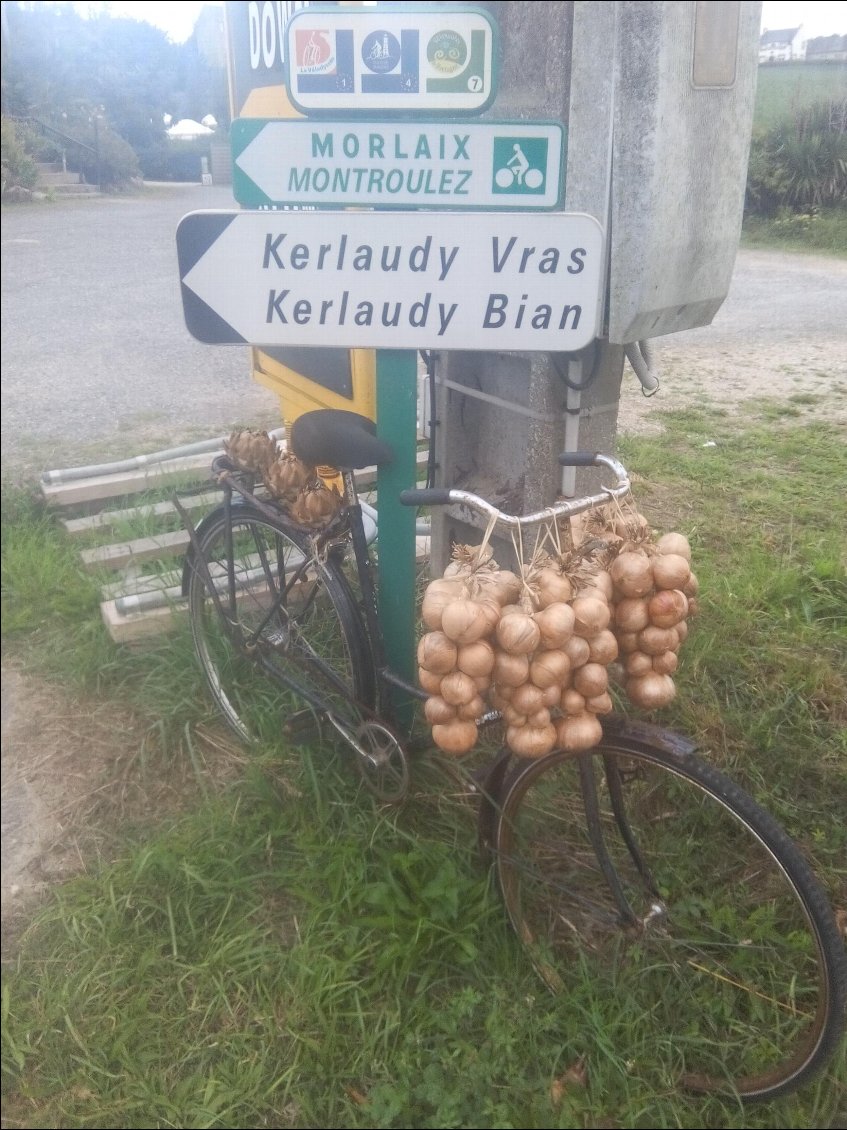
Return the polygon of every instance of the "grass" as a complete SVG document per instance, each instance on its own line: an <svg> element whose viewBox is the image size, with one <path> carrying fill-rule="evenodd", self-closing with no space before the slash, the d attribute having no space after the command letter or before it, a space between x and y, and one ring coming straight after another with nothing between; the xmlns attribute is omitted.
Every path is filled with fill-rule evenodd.
<svg viewBox="0 0 847 1130"><path fill-rule="evenodd" d="M575 969L563 1011L527 970L474 848L474 809L460 788L424 762L415 776L413 802L398 810L376 809L342 758L325 749L291 750L271 745L258 751L236 785L200 792L184 814L126 831L117 860L58 886L24 938L3 990L3 1086L6 1126L358 1127L764 1127L841 1125L847 1074L843 1059L794 1097L752 1108L651 1087L629 1061L630 1041L639 1021L623 1001L600 995L589 970ZM845 890L847 774L847 587L843 541L847 450L834 429L769 418L764 404L756 423L742 430L737 420L722 416L717 447L703 447L717 432L708 408L670 415L661 439L626 439L622 455L642 475L636 498L658 529L679 529L691 538L701 589L701 614L683 651L679 696L662 720L699 739L714 760L745 781L798 839L833 892ZM49 677L96 689L176 733L192 732L206 712L187 639L180 637L138 653L116 650L103 637L91 580L77 569L73 551L32 499L7 494L3 515L3 593L7 647Z"/></svg>
<svg viewBox="0 0 847 1130"><path fill-rule="evenodd" d="M741 246L747 248L760 248L831 255L840 258L847 256L847 209L843 208L820 209L813 214L793 214L786 211L773 218L751 215L745 216L742 229Z"/></svg>
<svg viewBox="0 0 847 1130"><path fill-rule="evenodd" d="M797 110L823 100L847 98L847 68L844 64L821 62L816 63L796 62L776 65L762 65L758 67L754 126L758 129L771 129Z"/></svg>

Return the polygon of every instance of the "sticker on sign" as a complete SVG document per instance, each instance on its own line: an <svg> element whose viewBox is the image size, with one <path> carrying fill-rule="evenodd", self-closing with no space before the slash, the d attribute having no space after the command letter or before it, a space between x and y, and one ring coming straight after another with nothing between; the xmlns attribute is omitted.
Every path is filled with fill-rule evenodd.
<svg viewBox="0 0 847 1130"><path fill-rule="evenodd" d="M580 214L535 214L195 212L183 218L176 232L185 320L191 335L206 343L412 349L434 346L459 350L577 351L597 337L603 290L603 233L595 218Z"/></svg>
<svg viewBox="0 0 847 1130"><path fill-rule="evenodd" d="M239 119L232 122L233 189L236 200L245 207L308 205L321 207L364 206L384 208L553 209L560 206L563 194L564 126L556 122L497 122L448 124L418 120L406 123Z"/></svg>
<svg viewBox="0 0 847 1130"><path fill-rule="evenodd" d="M495 93L493 21L486 11L453 5L437 8L408 3L371 10L342 7L297 11L286 27L288 89L294 107L305 114L341 112L361 115L370 111L397 112L433 111L452 114L481 112L492 102Z"/></svg>

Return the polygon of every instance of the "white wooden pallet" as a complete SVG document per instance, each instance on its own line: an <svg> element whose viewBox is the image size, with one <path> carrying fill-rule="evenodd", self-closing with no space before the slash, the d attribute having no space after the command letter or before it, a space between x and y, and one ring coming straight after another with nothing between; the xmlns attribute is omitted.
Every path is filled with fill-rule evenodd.
<svg viewBox="0 0 847 1130"><path fill-rule="evenodd" d="M191 512L195 523L221 500L220 491L205 489L212 486L210 467L216 451L153 462L143 468L42 484L42 493L52 507L68 509L69 515L61 520L70 538L97 538L97 544L79 551L83 568L98 573L106 571L114 575L101 586L101 616L115 643L138 644L174 629L187 610L181 595L182 560L190 541L186 530L153 532L128 539L115 538L115 532L137 524L151 530L177 512L171 500L131 504L132 495L173 486L181 504ZM375 504L376 469L371 467L357 474L357 484L364 498ZM417 538L417 556L428 554L428 539ZM426 467L426 452L418 452L419 471ZM125 499L125 504L109 509L110 502ZM69 513L84 508L85 514Z"/></svg>

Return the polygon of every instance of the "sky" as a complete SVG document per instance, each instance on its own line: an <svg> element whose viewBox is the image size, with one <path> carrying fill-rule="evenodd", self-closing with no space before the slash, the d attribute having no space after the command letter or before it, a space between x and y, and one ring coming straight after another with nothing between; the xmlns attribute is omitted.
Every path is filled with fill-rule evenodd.
<svg viewBox="0 0 847 1130"><path fill-rule="evenodd" d="M802 24L805 38L817 35L847 34L847 0L824 0L820 2L797 0L766 0L763 4L762 26L772 29L795 27ZM106 6L113 15L147 21L164 30L175 43L184 42L192 33L195 20L204 3L186 0L159 2L155 0L112 0ZM75 5L81 11L100 7L100 4L82 2Z"/></svg>

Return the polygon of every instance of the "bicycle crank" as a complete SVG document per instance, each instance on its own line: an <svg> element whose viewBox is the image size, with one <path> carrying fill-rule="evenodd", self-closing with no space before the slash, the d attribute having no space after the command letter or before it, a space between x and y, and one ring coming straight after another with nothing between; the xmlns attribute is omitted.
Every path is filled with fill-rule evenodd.
<svg viewBox="0 0 847 1130"><path fill-rule="evenodd" d="M409 767L407 755L397 738L386 726L379 722L364 721L353 731L332 713L327 713L325 717L357 754L357 764L367 789L381 801L387 803L397 803L406 796L409 786Z"/></svg>

